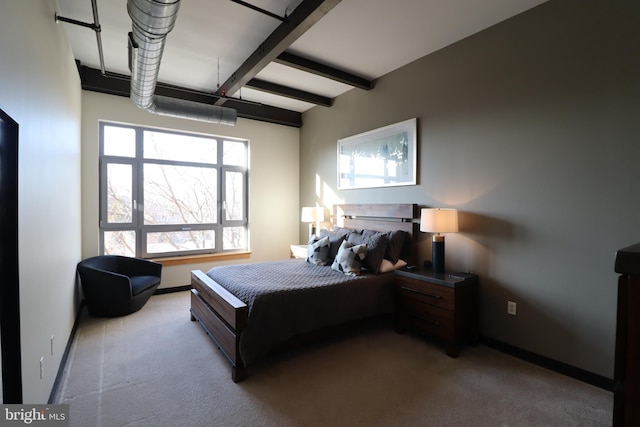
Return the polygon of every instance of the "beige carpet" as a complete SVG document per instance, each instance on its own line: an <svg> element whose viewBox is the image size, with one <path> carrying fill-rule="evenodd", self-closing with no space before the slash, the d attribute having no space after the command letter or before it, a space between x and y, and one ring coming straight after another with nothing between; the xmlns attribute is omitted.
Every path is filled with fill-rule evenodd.
<svg viewBox="0 0 640 427"><path fill-rule="evenodd" d="M448 358L439 345L408 334L398 335L387 325L370 325L333 339L269 357L254 367L246 381L236 384L231 381L229 365L199 324L190 321L188 292L154 296L140 312L116 319L95 319L83 314L54 403L70 403L70 426L190 426L563 426L611 426L613 399L612 393L542 369L483 346L465 348L458 359Z"/></svg>

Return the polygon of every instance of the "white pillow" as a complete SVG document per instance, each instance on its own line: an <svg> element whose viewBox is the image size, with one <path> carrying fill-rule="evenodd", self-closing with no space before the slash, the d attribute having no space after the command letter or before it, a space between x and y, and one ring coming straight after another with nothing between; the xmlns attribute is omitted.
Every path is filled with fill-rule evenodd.
<svg viewBox="0 0 640 427"><path fill-rule="evenodd" d="M342 272L347 275L351 275L356 276L360 274L362 261L366 256L367 252L367 248L366 244L354 245L347 241L343 241L338 251L338 253L331 266L332 269Z"/></svg>
<svg viewBox="0 0 640 427"><path fill-rule="evenodd" d="M307 262L318 265L324 266L329 264L329 239L330 238L326 237L319 239L312 237L309 241L307 249Z"/></svg>
<svg viewBox="0 0 640 427"><path fill-rule="evenodd" d="M383 259L380 265L380 272L382 273L394 271L394 270L405 267L408 263L400 258L395 264L392 264L390 260L384 259Z"/></svg>

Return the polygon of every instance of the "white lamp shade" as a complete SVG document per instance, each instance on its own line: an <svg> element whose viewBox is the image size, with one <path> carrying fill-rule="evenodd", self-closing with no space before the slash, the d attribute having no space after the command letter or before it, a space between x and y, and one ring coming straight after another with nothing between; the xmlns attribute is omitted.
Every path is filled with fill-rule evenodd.
<svg viewBox="0 0 640 427"><path fill-rule="evenodd" d="M424 232L439 233L458 232L458 215L456 209L426 208L421 209L420 231Z"/></svg>
<svg viewBox="0 0 640 427"><path fill-rule="evenodd" d="M307 222L311 223L313 222L324 221L324 208L320 207L303 207L301 214L301 222Z"/></svg>

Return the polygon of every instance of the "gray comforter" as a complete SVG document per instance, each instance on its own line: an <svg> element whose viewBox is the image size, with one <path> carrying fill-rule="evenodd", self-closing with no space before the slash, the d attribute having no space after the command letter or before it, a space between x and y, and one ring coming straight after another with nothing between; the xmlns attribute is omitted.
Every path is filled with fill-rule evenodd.
<svg viewBox="0 0 640 427"><path fill-rule="evenodd" d="M248 322L240 341L240 353L246 367L276 344L296 335L306 333L325 326L331 326L376 315L393 312L392 290L393 274L389 273L375 275L369 274L353 277L334 270L327 266L319 266L308 263L300 259L215 267L206 274L249 306Z"/></svg>

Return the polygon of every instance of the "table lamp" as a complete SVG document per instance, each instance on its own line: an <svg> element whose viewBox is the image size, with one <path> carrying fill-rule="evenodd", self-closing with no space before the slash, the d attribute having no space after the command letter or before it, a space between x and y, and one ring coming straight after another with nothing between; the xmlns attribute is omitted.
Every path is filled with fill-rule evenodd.
<svg viewBox="0 0 640 427"><path fill-rule="evenodd" d="M458 232L458 217L456 209L426 208L421 209L420 231L434 233L432 241L432 253L433 271L436 273L444 273L445 257L445 238L439 233Z"/></svg>
<svg viewBox="0 0 640 427"><path fill-rule="evenodd" d="M309 237L315 236L317 223L324 221L324 207L303 207L301 214L301 222L305 222L309 223Z"/></svg>

